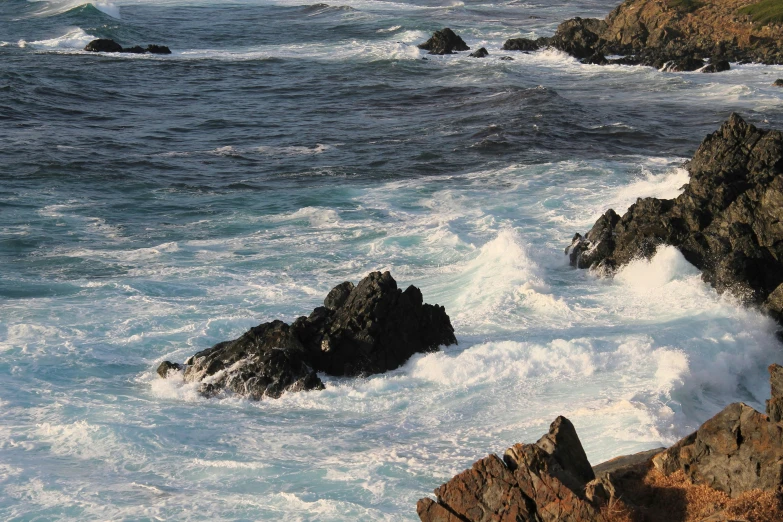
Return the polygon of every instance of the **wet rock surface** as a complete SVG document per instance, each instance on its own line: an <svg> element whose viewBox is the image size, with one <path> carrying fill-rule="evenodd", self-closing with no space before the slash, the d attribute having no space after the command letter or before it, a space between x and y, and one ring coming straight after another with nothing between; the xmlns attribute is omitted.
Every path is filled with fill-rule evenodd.
<svg viewBox="0 0 783 522"><path fill-rule="evenodd" d="M108 39L97 39L92 41L85 46L84 51L93 52L107 52L118 53L141 54L171 54L171 50L167 46L151 44L145 48L137 45L135 46L124 48L119 44L112 40Z"/></svg>
<svg viewBox="0 0 783 522"><path fill-rule="evenodd" d="M729 291L749 304L759 304L780 322L783 316L783 190L783 134L778 131L761 130L747 123L738 115L732 114L719 130L706 138L686 167L692 175L681 196L670 200L651 198L638 199L621 218L610 208L584 237L577 233L566 251L572 265L579 268L591 268L610 275L617 267L639 257L651 257L660 244L677 246L687 260L702 271L702 277L720 292Z"/></svg>
<svg viewBox="0 0 783 522"><path fill-rule="evenodd" d="M466 51L471 49L462 39L449 28L445 28L435 32L429 40L422 44L418 45L418 48L429 51L429 54L434 54L438 55L451 54L456 51Z"/></svg>
<svg viewBox="0 0 783 522"><path fill-rule="evenodd" d="M228 391L255 399L267 397L275 398L287 391L299 391L324 388L316 372L322 372L334 376L352 376L379 373L397 368L414 354L435 351L442 345L457 344L453 328L443 306L424 304L421 291L413 285L402 291L389 273L373 272L356 285L346 281L333 288L324 299L324 306L316 308L309 316L299 318L290 325L280 321L274 321L254 327L237 339L220 343L193 355L185 363L185 380L200 382L200 392L209 396ZM164 361L158 371L166 375L177 364Z"/></svg>
<svg viewBox="0 0 783 522"><path fill-rule="evenodd" d="M483 58L489 55L489 53L486 48L482 47L468 56L475 58Z"/></svg>

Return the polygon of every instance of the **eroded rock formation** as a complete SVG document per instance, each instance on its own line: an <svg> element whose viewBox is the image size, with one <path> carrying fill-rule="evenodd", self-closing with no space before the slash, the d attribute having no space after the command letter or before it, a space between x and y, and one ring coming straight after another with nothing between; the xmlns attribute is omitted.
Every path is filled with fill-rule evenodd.
<svg viewBox="0 0 783 522"><path fill-rule="evenodd" d="M443 306L424 304L421 290L411 285L403 292L389 273L373 272L355 286L350 282L345 282L332 289L324 300L324 306L316 308L308 317L300 317L290 325L280 321L265 323L253 328L235 340L223 342L193 355L185 363L184 380L201 382L200 391L209 396L227 390L250 398L279 397L283 392L319 389L324 387L316 372L337 376L352 376L379 373L399 367L413 354L436 351L440 345L457 344L453 328ZM157 371L163 378L172 370L181 370L181 366L164 360Z"/></svg>
<svg viewBox="0 0 783 522"><path fill-rule="evenodd" d="M783 168L783 132L758 129L733 113L719 130L705 138L687 167L691 179L680 196L669 200L653 198L638 199L622 217L610 208L584 237L577 233L566 252L573 267L597 269L607 273L637 257L651 257L660 244L677 246L687 260L702 271L703 279L713 285L719 292L730 291L747 302L761 304L775 319L783 320Z"/></svg>
<svg viewBox="0 0 783 522"><path fill-rule="evenodd" d="M660 448L616 458L591 468L572 423L560 416L552 424L548 433L535 444L517 444L506 451L502 460L497 455L489 455L435 490L435 499L424 498L417 503L417 513L423 522L775 522L783 520L783 424L739 402L729 406L705 423L695 432L668 449ZM767 409L783 394L783 367L771 365L772 397Z"/></svg>

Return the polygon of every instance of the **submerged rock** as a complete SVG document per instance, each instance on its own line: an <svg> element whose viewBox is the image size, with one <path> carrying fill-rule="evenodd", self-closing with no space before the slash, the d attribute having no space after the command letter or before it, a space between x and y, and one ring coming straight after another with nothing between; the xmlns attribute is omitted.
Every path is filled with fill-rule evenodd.
<svg viewBox="0 0 783 522"><path fill-rule="evenodd" d="M482 58L488 56L489 54L486 48L482 47L468 56L476 58Z"/></svg>
<svg viewBox="0 0 783 522"><path fill-rule="evenodd" d="M783 132L759 130L734 113L719 130L705 139L687 166L691 176L681 195L671 200L652 198L638 199L621 218L612 209L599 219L585 237L577 234L567 250L572 266L597 269L608 272L640 256L651 257L660 244L676 246L687 260L702 271L702 277L720 292L729 291L749 303L758 303L778 320L783 319L783 165Z"/></svg>
<svg viewBox="0 0 783 522"><path fill-rule="evenodd" d="M778 79L771 85L778 87L783 87L783 79Z"/></svg>
<svg viewBox="0 0 783 522"><path fill-rule="evenodd" d="M208 396L227 390L254 399L279 397L283 392L319 389L324 386L315 372L322 372L334 376L352 376L379 373L398 368L414 354L437 351L440 345L457 344L453 328L443 306L424 304L420 290L413 285L402 291L389 273L373 272L356 285L345 282L333 288L324 299L324 306L316 308L308 317L299 317L291 326L281 321L265 323L251 329L236 340L223 342L195 354L186 361L185 380L201 382L200 392Z"/></svg>
<svg viewBox="0 0 783 522"><path fill-rule="evenodd" d="M451 54L455 51L466 51L470 49L464 41L449 28L445 28L435 32L429 40L422 44L418 45L419 49L427 50L431 54L441 55L446 54Z"/></svg>
<svg viewBox="0 0 783 522"><path fill-rule="evenodd" d="M84 49L85 51L94 52L114 52L136 54L143 54L147 53L156 54L171 54L171 50L166 46L150 44L145 48L137 45L132 47L124 48L121 45L110 39L96 39L87 44Z"/></svg>

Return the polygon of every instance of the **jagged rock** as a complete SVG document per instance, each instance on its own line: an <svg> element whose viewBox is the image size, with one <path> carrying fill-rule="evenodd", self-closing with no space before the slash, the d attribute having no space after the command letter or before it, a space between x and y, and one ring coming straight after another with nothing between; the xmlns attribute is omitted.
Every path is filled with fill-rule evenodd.
<svg viewBox="0 0 783 522"><path fill-rule="evenodd" d="M95 52L122 52L123 49L122 46L110 39L97 39L92 41L85 46L84 51Z"/></svg>
<svg viewBox="0 0 783 522"><path fill-rule="evenodd" d="M578 17L573 19L565 21L559 25L555 34L549 41L550 45L575 57L581 59L587 58L597 53L597 47L600 43L601 38L600 36L606 28L606 22L596 19L583 19Z"/></svg>
<svg viewBox="0 0 783 522"><path fill-rule="evenodd" d="M667 475L680 470L695 484L704 484L724 492L733 497L752 490L775 491L783 485L783 425L773 422L765 415L742 403L734 403L706 422L696 431L653 459L654 466Z"/></svg>
<svg viewBox="0 0 783 522"><path fill-rule="evenodd" d="M307 352L292 327L281 321L274 321L252 328L237 340L220 343L213 347L195 354L186 361L185 381L201 381L200 392L208 397L226 390L257 400L267 397L276 398L288 391L298 391L323 388L323 384L314 371L307 363Z"/></svg>
<svg viewBox="0 0 783 522"><path fill-rule="evenodd" d="M472 468L458 475L434 491L437 501L427 498L418 501L417 512L423 522L489 521L530 522L586 522L603 520L598 508L585 499L583 493L585 483L582 476L592 476L592 469L583 467L587 460L572 424L565 418L559 417L552 424L549 432L536 444L518 444L509 449L502 460L493 454L474 463ZM563 460L567 467L562 466L558 459Z"/></svg>
<svg viewBox="0 0 783 522"><path fill-rule="evenodd" d="M173 363L169 361L164 361L157 367L157 373L160 377L165 378L168 376L169 371L181 371L186 368L182 365L177 363Z"/></svg>
<svg viewBox="0 0 783 522"><path fill-rule="evenodd" d="M404 292L397 288L396 282L389 273L373 272L355 286L349 282L342 283L331 290L324 301L324 306L316 308L308 317L299 317L291 326L279 320L262 324L251 329L238 339L221 343L193 355L186 361L185 380L201 382L201 393L210 396L226 390L255 399L279 397L283 392L319 389L324 386L315 372L338 376L351 376L384 372L398 367L414 354L435 351L442 345L456 344L453 328L443 306L424 304L420 289L410 285Z"/></svg>
<svg viewBox="0 0 783 522"><path fill-rule="evenodd" d="M731 69L730 64L727 60L711 60L709 64L702 69L701 72L706 73L715 73L727 71Z"/></svg>
<svg viewBox="0 0 783 522"><path fill-rule="evenodd" d="M435 54L440 55L447 54L451 54L455 51L466 51L470 49L464 41L449 28L445 28L435 32L431 38L422 44L418 45L418 48L429 51L429 54Z"/></svg>
<svg viewBox="0 0 783 522"><path fill-rule="evenodd" d="M476 58L482 58L488 56L489 54L486 48L482 47L468 56Z"/></svg>
<svg viewBox="0 0 783 522"><path fill-rule="evenodd" d="M559 416L550 426L549 432L538 441L536 445L552 456L564 470L574 476L579 483L583 484L593 480L595 476L573 425L570 421L563 416Z"/></svg>
<svg viewBox="0 0 783 522"><path fill-rule="evenodd" d="M502 48L504 50L529 51L535 51L539 49L538 43L534 40L529 39L525 38L513 38L515 39L510 39L505 42Z"/></svg>
<svg viewBox="0 0 783 522"><path fill-rule="evenodd" d="M766 403L766 411L770 418L774 422L779 422L783 421L783 366L776 364L771 364L768 369L770 374L771 392L771 398Z"/></svg>
<svg viewBox="0 0 783 522"><path fill-rule="evenodd" d="M601 268L609 271L640 256L651 257L661 243L676 246L688 261L702 270L702 277L720 292L730 291L747 302L761 304L776 320L783 318L783 185L783 136L781 132L760 130L744 121L739 115L732 114L719 130L705 139L687 166L691 177L682 194L673 200L646 198L637 200L620 219L612 210L600 218L585 238L577 235L567 251L572 265L581 268Z"/></svg>

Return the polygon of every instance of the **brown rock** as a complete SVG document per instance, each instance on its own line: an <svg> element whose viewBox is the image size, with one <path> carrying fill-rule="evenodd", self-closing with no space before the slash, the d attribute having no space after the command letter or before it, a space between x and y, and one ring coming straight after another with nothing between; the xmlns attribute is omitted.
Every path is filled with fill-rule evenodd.
<svg viewBox="0 0 783 522"><path fill-rule="evenodd" d="M703 424L698 431L682 440L653 459L655 467L667 475L682 470L694 484L704 484L728 494L733 497L752 490L775 491L783 485L783 425L770 421L769 417L742 403L734 403Z"/></svg>

